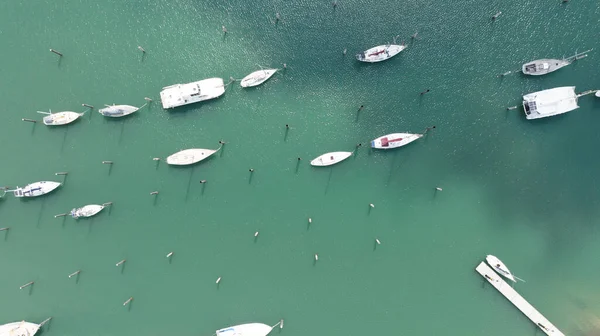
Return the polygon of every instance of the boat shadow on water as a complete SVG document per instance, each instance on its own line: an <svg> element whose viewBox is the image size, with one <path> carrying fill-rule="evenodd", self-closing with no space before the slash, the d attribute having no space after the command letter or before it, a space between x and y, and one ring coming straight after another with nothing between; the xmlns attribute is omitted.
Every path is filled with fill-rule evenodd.
<svg viewBox="0 0 600 336"><path fill-rule="evenodd" d="M196 111L199 113L203 112L204 109L223 100L224 93L222 96L212 99L194 103L170 109L163 109L163 113L168 113L168 119L174 118L189 117L191 111Z"/></svg>
<svg viewBox="0 0 600 336"><path fill-rule="evenodd" d="M121 125L118 138L118 141L119 145L122 141L125 127L126 124L131 122L139 117L138 112L118 118L108 117L101 116L104 118L104 123L109 124L117 124L117 123Z"/></svg>

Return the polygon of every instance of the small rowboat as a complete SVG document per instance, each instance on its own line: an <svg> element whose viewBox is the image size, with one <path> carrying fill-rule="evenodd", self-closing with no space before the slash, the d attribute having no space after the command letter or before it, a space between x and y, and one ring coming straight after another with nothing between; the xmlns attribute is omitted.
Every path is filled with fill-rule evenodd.
<svg viewBox="0 0 600 336"><path fill-rule="evenodd" d="M273 76L278 69L265 69L263 70L256 71L248 75L241 80L240 85L243 87L252 87L257 86L263 83L268 80L272 76Z"/></svg>
<svg viewBox="0 0 600 336"><path fill-rule="evenodd" d="M205 159L209 157L221 149L219 148L215 150L210 149L206 149L196 148L183 150L168 156L166 160L167 164L172 165L190 165L196 163Z"/></svg>
<svg viewBox="0 0 600 336"><path fill-rule="evenodd" d="M146 105L145 103L144 105L138 108L138 107L127 105L108 105L104 108L99 110L98 112L104 116L109 117L121 117L126 116L138 111L140 109Z"/></svg>
<svg viewBox="0 0 600 336"><path fill-rule="evenodd" d="M377 149L390 149L404 146L424 136L424 134L397 133L392 133L394 134L389 134L378 138L371 141L371 147Z"/></svg>
<svg viewBox="0 0 600 336"><path fill-rule="evenodd" d="M370 62L368 63L380 62L391 58L395 56L408 47L404 45L388 44L389 45L380 45L369 49L363 52L356 55L357 60L363 62Z"/></svg>
<svg viewBox="0 0 600 336"><path fill-rule="evenodd" d="M281 321L274 326L270 326L262 323L251 323L234 326L222 329L216 331L216 336L265 336L269 334L274 328L281 323Z"/></svg>
<svg viewBox="0 0 600 336"><path fill-rule="evenodd" d="M16 322L0 325L0 335L5 336L32 336L40 329L41 325L29 322L22 321L20 322Z"/></svg>
<svg viewBox="0 0 600 336"><path fill-rule="evenodd" d="M516 279L523 281L523 280L513 275L510 271L502 261L496 257L492 255L487 255L486 258L487 263L499 274L510 280L516 283Z"/></svg>
<svg viewBox="0 0 600 336"><path fill-rule="evenodd" d="M43 118L43 124L50 126L54 126L65 125L71 123L76 120L81 116L85 114L85 112L81 113L74 112L70 111L58 112L59 113L46 112L38 111L38 113L44 114L48 115Z"/></svg>
<svg viewBox="0 0 600 336"><path fill-rule="evenodd" d="M82 217L90 217L95 215L104 209L105 205L98 205L92 204L94 205L87 205L80 208L75 208L71 210L71 216L76 219Z"/></svg>
<svg viewBox="0 0 600 336"><path fill-rule="evenodd" d="M12 191L15 197L35 197L43 195L51 192L57 188L62 184L58 182L48 181L41 181L39 182L32 183L22 188L17 187L15 190L6 190L8 191Z"/></svg>
<svg viewBox="0 0 600 336"><path fill-rule="evenodd" d="M313 166L329 166L340 162L346 159L352 155L354 153L350 152L331 152L322 155L316 158L309 163Z"/></svg>

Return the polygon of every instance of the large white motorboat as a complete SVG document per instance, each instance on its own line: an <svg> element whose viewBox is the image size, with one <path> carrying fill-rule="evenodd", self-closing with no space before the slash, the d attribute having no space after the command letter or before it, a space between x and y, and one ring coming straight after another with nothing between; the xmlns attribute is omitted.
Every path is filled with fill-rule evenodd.
<svg viewBox="0 0 600 336"><path fill-rule="evenodd" d="M177 84L166 87L164 87L160 94L163 107L165 109L173 108L219 97L225 92L225 86L222 78L210 78L205 80L184 84Z"/></svg>
<svg viewBox="0 0 600 336"><path fill-rule="evenodd" d="M252 87L257 86L263 83L268 80L272 76L273 76L278 69L265 69L263 70L259 70L252 73L243 78L240 83L241 87Z"/></svg>
<svg viewBox="0 0 600 336"><path fill-rule="evenodd" d="M270 326L265 324L259 323L251 323L234 326L222 329L216 331L216 336L265 336L269 334L276 326L282 323L281 321L274 326Z"/></svg>
<svg viewBox="0 0 600 336"><path fill-rule="evenodd" d="M0 325L0 336L32 336L40 329L41 325L29 322L22 321L20 322L14 322L2 325Z"/></svg>
<svg viewBox="0 0 600 336"><path fill-rule="evenodd" d="M375 139L371 143L371 147L377 149L389 149L401 147L406 145L416 140L421 138L424 134L397 133L392 133Z"/></svg>
<svg viewBox="0 0 600 336"><path fill-rule="evenodd" d="M383 61L393 57L408 47L404 45L389 44L387 45L380 45L369 49L363 52L356 55L357 60L364 62L370 62L370 63Z"/></svg>
<svg viewBox="0 0 600 336"><path fill-rule="evenodd" d="M492 255L487 255L486 258L487 263L499 274L510 280L514 282L516 282L516 281L515 277L501 260L496 257Z"/></svg>
<svg viewBox="0 0 600 336"><path fill-rule="evenodd" d="M170 165L190 165L196 163L205 159L209 157L215 153L220 150L220 146L217 150L208 149L194 148L190 149L186 149L173 154L167 157L166 162Z"/></svg>
<svg viewBox="0 0 600 336"><path fill-rule="evenodd" d="M17 187L15 190L6 190L13 192L15 197L35 197L43 195L51 192L57 188L62 184L58 182L48 181L41 181L39 182L31 183L22 188Z"/></svg>
<svg viewBox="0 0 600 336"><path fill-rule="evenodd" d="M70 111L65 111L56 113L48 112L38 111L38 113L45 114L47 115L43 119L43 124L50 126L54 126L65 125L71 123L76 120L81 116L85 114L85 112L81 113L74 112Z"/></svg>
<svg viewBox="0 0 600 336"><path fill-rule="evenodd" d="M76 219L82 217L90 217L95 215L104 209L105 205L99 205L93 204L91 205L87 205L80 208L75 208L71 210L71 216Z"/></svg>
<svg viewBox="0 0 600 336"><path fill-rule="evenodd" d="M138 111L138 110L146 105L144 105L140 107L139 108L134 106L126 105L108 105L104 108L99 110L98 112L104 116L109 117L121 117L126 116Z"/></svg>
<svg viewBox="0 0 600 336"><path fill-rule="evenodd" d="M324 154L312 160L310 163L313 166L329 166L340 162L346 159L351 156L354 152L345 152L332 152Z"/></svg>
<svg viewBox="0 0 600 336"><path fill-rule="evenodd" d="M567 87L560 87L527 94L523 96L523 106L527 119L537 119L562 114L579 108L578 103L578 95L576 94L574 86L569 86Z"/></svg>

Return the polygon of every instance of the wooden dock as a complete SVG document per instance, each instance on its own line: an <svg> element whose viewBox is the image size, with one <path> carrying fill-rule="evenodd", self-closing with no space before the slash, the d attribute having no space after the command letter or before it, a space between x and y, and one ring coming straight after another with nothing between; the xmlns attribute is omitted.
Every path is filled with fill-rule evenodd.
<svg viewBox="0 0 600 336"><path fill-rule="evenodd" d="M557 336L560 335L564 336L564 334L559 330L519 294L494 271L482 261L476 268L476 271L480 274L512 303L547 335Z"/></svg>

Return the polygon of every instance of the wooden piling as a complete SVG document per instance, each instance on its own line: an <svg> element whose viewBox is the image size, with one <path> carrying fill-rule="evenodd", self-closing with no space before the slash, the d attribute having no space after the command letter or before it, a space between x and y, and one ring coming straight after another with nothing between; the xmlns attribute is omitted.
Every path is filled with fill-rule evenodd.
<svg viewBox="0 0 600 336"><path fill-rule="evenodd" d="M34 281L31 281L26 284L19 287L21 289L28 287L34 284Z"/></svg>
<svg viewBox="0 0 600 336"><path fill-rule="evenodd" d="M50 49L51 52L56 54L62 57L63 55L63 54L53 49Z"/></svg>

